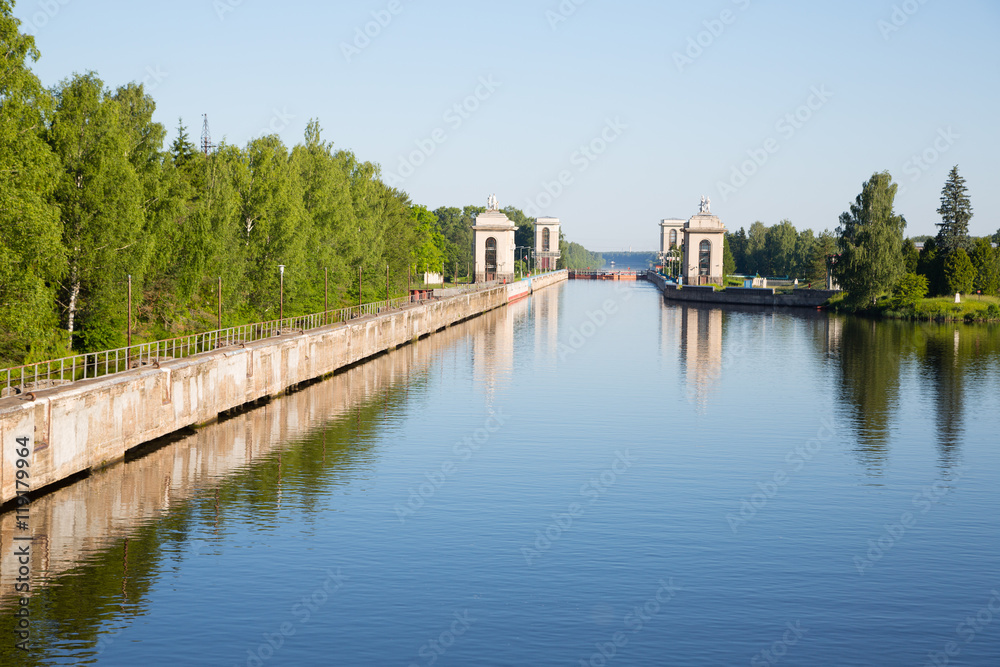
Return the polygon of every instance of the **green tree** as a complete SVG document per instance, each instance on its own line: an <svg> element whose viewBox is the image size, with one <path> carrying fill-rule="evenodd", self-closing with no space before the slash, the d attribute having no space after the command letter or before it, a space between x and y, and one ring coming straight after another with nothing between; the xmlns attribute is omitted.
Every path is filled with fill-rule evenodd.
<svg viewBox="0 0 1000 667"><path fill-rule="evenodd" d="M920 252L918 258L917 273L927 277L929 284L929 293L933 295L940 295L947 292L943 272L944 258L943 254L939 253L935 239L931 238L924 242L924 246Z"/></svg>
<svg viewBox="0 0 1000 667"><path fill-rule="evenodd" d="M724 276L728 276L736 273L736 263L730 247L729 234L724 235L724 255L723 268Z"/></svg>
<svg viewBox="0 0 1000 667"><path fill-rule="evenodd" d="M837 254L837 240L830 231L826 230L816 238L811 250L808 271L806 277L810 283L821 286L825 289L830 256Z"/></svg>
<svg viewBox="0 0 1000 667"><path fill-rule="evenodd" d="M308 123L304 136L305 142L293 148L290 161L292 171L297 179L302 198L303 218L303 232L309 252L305 258L304 275L312 278L304 282L300 297L304 310L322 310L325 284L319 277L329 274L332 293L332 305L339 304L346 305L349 300L347 295L356 281L355 251L353 245L358 227L355 218L349 176L335 154L332 143L322 140L322 128L315 118Z"/></svg>
<svg viewBox="0 0 1000 667"><path fill-rule="evenodd" d="M893 204L898 186L892 182L890 174L886 171L874 174L865 184L849 211L842 214L837 232L840 255L835 266L835 274L841 287L847 292L848 302L856 306L873 303L881 295L889 291L903 274L904 266L902 252L903 231L906 223L903 217L894 213Z"/></svg>
<svg viewBox="0 0 1000 667"><path fill-rule="evenodd" d="M89 73L64 81L55 94L58 101L48 133L49 144L62 161L63 171L57 182L55 197L61 212L63 235L69 266L61 291L62 301L65 305L65 327L71 336L78 332L84 350L108 349L125 343L126 277L131 274L135 284L142 284L150 239L144 234L143 185L130 158L136 148L126 109L108 94L95 74Z"/></svg>
<svg viewBox="0 0 1000 667"><path fill-rule="evenodd" d="M967 249L971 246L968 231L970 221L973 215L971 204L968 196L964 178L960 176L956 165L951 170L942 192L938 214L942 216L942 222L937 224L939 228L937 239L937 245L939 249L949 254L958 249Z"/></svg>
<svg viewBox="0 0 1000 667"><path fill-rule="evenodd" d="M995 295L1000 291L1000 251L993 248L989 238L980 238L975 241L970 257L973 266L976 272L976 276L973 287L984 294Z"/></svg>
<svg viewBox="0 0 1000 667"><path fill-rule="evenodd" d="M515 245L517 246L534 248L534 224L535 220L529 217L518 208L511 206L503 208L502 212L516 225L515 236Z"/></svg>
<svg viewBox="0 0 1000 667"><path fill-rule="evenodd" d="M476 216L484 211L484 207L468 206L463 209L452 207L442 207L434 211L438 219L439 230L447 241L445 261L445 268L446 274L452 274L457 270L462 274L466 273L473 262L472 250L473 246L473 235L472 228Z"/></svg>
<svg viewBox="0 0 1000 667"><path fill-rule="evenodd" d="M783 220L768 229L765 236L765 254L767 258L766 268L769 275L780 275L789 276L794 264L795 251L798 234L794 226L787 220Z"/></svg>
<svg viewBox="0 0 1000 667"><path fill-rule="evenodd" d="M746 273L751 275L758 274L767 274L769 261L766 252L766 244L767 228L761 221L755 221L751 226L747 234L746 257Z"/></svg>
<svg viewBox="0 0 1000 667"><path fill-rule="evenodd" d="M185 165L194 159L198 155L197 146L191 142L186 128L183 123L183 119L178 118L178 137L172 142L170 150L174 160L179 165Z"/></svg>
<svg viewBox="0 0 1000 667"><path fill-rule="evenodd" d="M916 273L919 261L919 253L913 240L908 238L903 245L903 249L904 269L906 273Z"/></svg>
<svg viewBox="0 0 1000 667"><path fill-rule="evenodd" d="M967 294L972 292L976 276L976 271L968 255L964 249L959 248L948 255L944 265L944 272L948 293L958 293Z"/></svg>
<svg viewBox="0 0 1000 667"><path fill-rule="evenodd" d="M747 235L745 230L741 227L737 232L733 233L727 232L728 243L735 263L735 269L732 273L747 273Z"/></svg>
<svg viewBox="0 0 1000 667"><path fill-rule="evenodd" d="M812 251L817 242L814 232L810 229L806 229L799 232L796 239L795 248L793 255L792 264L790 268L790 275L795 278L804 279L809 277L811 267Z"/></svg>
<svg viewBox="0 0 1000 667"><path fill-rule="evenodd" d="M185 208L185 203L191 194L189 184L178 169L171 155L162 150L166 134L164 127L153 121L155 102L145 91L142 85L129 84L118 88L111 98L120 108L121 129L125 135L128 149L127 156L140 185L141 191L142 226L139 239L130 248L132 270L140 276L133 276L133 311L149 316L149 308L140 310L140 305L151 305L158 317L165 307L173 306L174 285L161 279L178 260L171 252L156 252L156 248L171 248L177 221Z"/></svg>
<svg viewBox="0 0 1000 667"><path fill-rule="evenodd" d="M238 217L235 221L243 251L242 278L241 286L245 301L257 315L266 319L277 319L279 308L279 265L285 265L285 302L293 307L304 281L319 279L311 274L305 261L305 242L309 237L304 222L303 198L299 181L291 167L287 150L276 134L250 140L243 155L245 161L233 166L238 196Z"/></svg>
<svg viewBox="0 0 1000 667"><path fill-rule="evenodd" d="M20 33L20 21L12 16L12 1L0 0L0 101L0 360L18 362L54 356L65 347L65 338L56 335L57 319L54 288L65 273L66 265L58 209L50 202L60 173L58 160L43 139L45 114L51 109L52 99L29 68L39 57L33 37Z"/></svg>
<svg viewBox="0 0 1000 667"><path fill-rule="evenodd" d="M601 254L589 252L584 246L570 241L561 246L562 255L559 268L574 269L586 269L588 268L597 269L604 265L605 261Z"/></svg>
<svg viewBox="0 0 1000 667"><path fill-rule="evenodd" d="M410 209L415 221L417 241L415 245L413 262L417 273L430 272L442 272L443 268L447 241L439 231L437 217L423 206L415 206Z"/></svg>
<svg viewBox="0 0 1000 667"><path fill-rule="evenodd" d="M908 307L913 307L928 294L928 282L925 276L919 275L911 272L902 277L893 290L892 305L895 308Z"/></svg>

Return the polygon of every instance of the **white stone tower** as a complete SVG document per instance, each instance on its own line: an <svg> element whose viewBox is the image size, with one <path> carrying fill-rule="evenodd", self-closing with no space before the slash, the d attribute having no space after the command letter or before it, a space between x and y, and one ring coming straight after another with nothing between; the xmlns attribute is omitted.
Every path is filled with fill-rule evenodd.
<svg viewBox="0 0 1000 667"><path fill-rule="evenodd" d="M499 210L499 204L495 195L490 195L487 210L478 216L474 225L475 277L476 282L485 282L497 280L511 282L514 278L514 258L516 225Z"/></svg>

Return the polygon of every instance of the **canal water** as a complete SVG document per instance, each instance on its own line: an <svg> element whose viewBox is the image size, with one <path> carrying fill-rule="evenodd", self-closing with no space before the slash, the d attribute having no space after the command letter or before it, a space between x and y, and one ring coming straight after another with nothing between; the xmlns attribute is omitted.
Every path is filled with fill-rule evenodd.
<svg viewBox="0 0 1000 667"><path fill-rule="evenodd" d="M29 653L16 649L14 518L2 516L1 664L222 665L1000 665L1000 331L997 327L874 322L807 311L727 310L667 304L649 284L578 282L551 287L522 302L450 329L63 488L33 502Z"/></svg>

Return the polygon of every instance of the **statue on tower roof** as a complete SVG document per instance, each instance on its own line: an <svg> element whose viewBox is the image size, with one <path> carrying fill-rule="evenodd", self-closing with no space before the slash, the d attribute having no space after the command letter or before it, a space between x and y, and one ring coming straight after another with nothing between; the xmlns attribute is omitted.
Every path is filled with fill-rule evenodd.
<svg viewBox="0 0 1000 667"><path fill-rule="evenodd" d="M700 214L704 214L706 215L710 214L711 199L707 196L702 196L701 199L700 210Z"/></svg>
<svg viewBox="0 0 1000 667"><path fill-rule="evenodd" d="M499 211L500 209L498 200L495 194L493 194L488 198L488 202L487 211Z"/></svg>

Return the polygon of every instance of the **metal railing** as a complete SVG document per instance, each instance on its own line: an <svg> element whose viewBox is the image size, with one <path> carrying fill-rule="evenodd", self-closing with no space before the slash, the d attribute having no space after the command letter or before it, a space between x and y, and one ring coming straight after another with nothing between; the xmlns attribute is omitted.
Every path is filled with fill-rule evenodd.
<svg viewBox="0 0 1000 667"><path fill-rule="evenodd" d="M243 325L169 339L136 344L129 347L82 354L15 367L0 369L0 398L68 384L79 381L112 375L145 366L158 366L160 362L188 357L201 353L244 344L283 334L304 332L370 315L375 315L410 304L430 300L428 295L413 295L281 320Z"/></svg>

